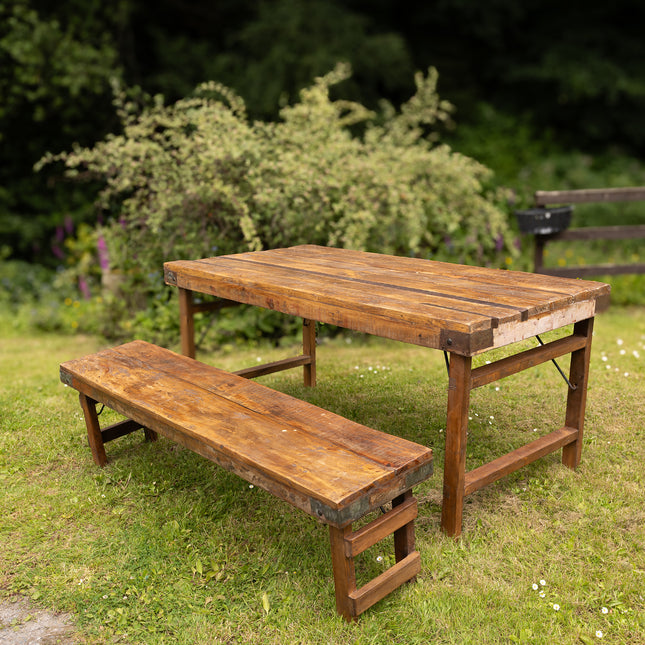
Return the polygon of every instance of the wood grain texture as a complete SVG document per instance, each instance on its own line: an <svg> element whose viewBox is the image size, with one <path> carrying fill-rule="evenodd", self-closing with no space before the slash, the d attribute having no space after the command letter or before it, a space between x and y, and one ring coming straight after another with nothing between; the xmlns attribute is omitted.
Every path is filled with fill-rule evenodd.
<svg viewBox="0 0 645 645"><path fill-rule="evenodd" d="M356 590L356 579L354 559L345 556L345 540L351 533L351 527L337 528L330 525L330 537L332 564L335 588L336 610L348 621L354 620L357 615L356 609L350 595Z"/></svg>
<svg viewBox="0 0 645 645"><path fill-rule="evenodd" d="M563 427L492 461L466 473L464 488L466 496L497 480L554 451L575 442L579 432L575 428Z"/></svg>
<svg viewBox="0 0 645 645"><path fill-rule="evenodd" d="M471 389L474 389L536 366L545 362L572 352L586 346L587 338L583 336L571 335L522 352L487 364L482 365L471 372Z"/></svg>
<svg viewBox="0 0 645 645"><path fill-rule="evenodd" d="M573 352L571 356L569 380L576 388L568 390L567 405L565 416L565 422L567 426L577 429L576 442L563 447L562 463L568 467L574 469L578 466L581 458L585 414L588 385L588 377L593 333L594 319L577 322L574 328L574 333L585 336L587 341L585 346Z"/></svg>
<svg viewBox="0 0 645 645"><path fill-rule="evenodd" d="M350 536L346 538L346 557L355 557L405 525L414 521L418 514L418 506L415 498L411 497L403 503L395 507L387 513L381 516L366 526L356 531Z"/></svg>
<svg viewBox="0 0 645 645"><path fill-rule="evenodd" d="M593 316L596 304L609 294L609 286L602 283L556 278L548 276L316 246L304 245L295 247L209 258L195 261L173 261L165 264L166 282L181 288L280 311L284 313L419 345L443 349L464 355L471 355L510 341L497 330L513 327L521 337L531 336L529 322L540 318L543 324L549 317L570 309L575 303L587 304Z"/></svg>
<svg viewBox="0 0 645 645"><path fill-rule="evenodd" d="M213 460L328 523L346 524L430 476L432 468L432 453L430 449L400 438L382 433L240 377L141 341L134 342L61 364L61 378L85 395Z"/></svg>
<svg viewBox="0 0 645 645"><path fill-rule="evenodd" d="M442 528L447 535L455 537L461 535L464 497L465 465L471 375L472 371L472 358L455 355L450 357L446 436L444 466L443 498L441 524Z"/></svg>
<svg viewBox="0 0 645 645"><path fill-rule="evenodd" d="M353 602L353 612L357 615L365 611L404 583L416 577L421 569L421 559L418 551L414 551L375 578L350 594L350 598Z"/></svg>

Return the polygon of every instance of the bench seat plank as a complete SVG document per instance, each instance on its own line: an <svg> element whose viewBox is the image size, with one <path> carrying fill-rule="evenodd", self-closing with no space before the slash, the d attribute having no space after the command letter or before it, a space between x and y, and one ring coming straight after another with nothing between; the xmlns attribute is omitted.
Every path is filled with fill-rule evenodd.
<svg viewBox="0 0 645 645"><path fill-rule="evenodd" d="M367 512L428 477L432 468L432 453L430 449L397 437L382 433L251 381L141 341L134 342L61 364L61 381L142 424L147 425L211 459L330 524L341 525L350 523Z"/></svg>

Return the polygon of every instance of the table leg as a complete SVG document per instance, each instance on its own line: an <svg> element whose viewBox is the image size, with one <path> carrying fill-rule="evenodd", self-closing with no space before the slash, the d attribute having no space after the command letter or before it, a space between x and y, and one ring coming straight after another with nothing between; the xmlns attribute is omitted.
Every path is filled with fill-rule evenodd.
<svg viewBox="0 0 645 645"><path fill-rule="evenodd" d="M303 365L304 379L304 385L307 387L312 387L316 385L316 321L308 319L303 319L303 355L311 357L311 363Z"/></svg>
<svg viewBox="0 0 645 645"><path fill-rule="evenodd" d="M590 360L594 318L590 318L579 322L575 324L573 333L586 337L586 345L580 349L571 353L569 382L574 385L575 389L569 388L567 402L565 426L578 430L576 441L563 447L562 456L562 463L571 469L575 469L579 464L581 457L588 379L589 364Z"/></svg>
<svg viewBox="0 0 645 645"><path fill-rule="evenodd" d="M179 288L179 303L180 325L181 350L182 354L191 358L195 358L196 352L195 348L194 329L193 292L187 289Z"/></svg>
<svg viewBox="0 0 645 645"><path fill-rule="evenodd" d="M441 523L443 531L450 536L456 537L460 535L462 528L462 518L465 489L465 461L472 362L472 358L458 355L453 353L450 357L447 416L442 514Z"/></svg>

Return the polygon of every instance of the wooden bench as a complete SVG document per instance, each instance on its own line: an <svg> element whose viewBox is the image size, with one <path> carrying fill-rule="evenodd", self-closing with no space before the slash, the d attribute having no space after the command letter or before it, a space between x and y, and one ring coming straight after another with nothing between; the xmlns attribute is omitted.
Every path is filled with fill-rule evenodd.
<svg viewBox="0 0 645 645"><path fill-rule="evenodd" d="M61 364L61 381L78 391L93 456L98 465L106 464L105 442L143 428L148 438L154 440L157 432L209 459L329 525L337 611L349 621L420 572L420 557L414 546L414 521L417 515L417 504L411 488L432 474L432 450L395 436L387 435L257 383L139 340ZM396 564L357 590L354 557L393 533ZM128 418L101 430L96 407L100 402ZM354 532L352 523L391 502L393 507Z"/></svg>

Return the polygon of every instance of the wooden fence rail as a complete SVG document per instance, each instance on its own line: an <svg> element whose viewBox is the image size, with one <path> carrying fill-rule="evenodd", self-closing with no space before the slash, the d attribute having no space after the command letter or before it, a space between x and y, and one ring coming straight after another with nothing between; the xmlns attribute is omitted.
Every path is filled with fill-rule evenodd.
<svg viewBox="0 0 645 645"><path fill-rule="evenodd" d="M547 243L553 241L584 240L609 240L645 238L645 225L614 225L616 226L584 227L543 235L535 234L534 271L538 273L566 277L585 277L589 276L645 273L645 263L589 265L564 267L544 267L544 250ZM629 188L615 188L553 191L536 191L534 198L536 207L543 207L568 204L615 202L645 201L645 187L631 187Z"/></svg>

